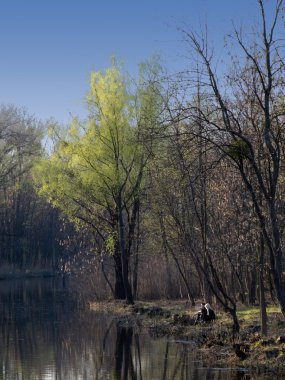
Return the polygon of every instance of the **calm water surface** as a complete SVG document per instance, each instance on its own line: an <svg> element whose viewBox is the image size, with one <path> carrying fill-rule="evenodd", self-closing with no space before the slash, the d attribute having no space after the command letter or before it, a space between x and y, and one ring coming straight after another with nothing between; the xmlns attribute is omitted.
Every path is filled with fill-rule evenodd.
<svg viewBox="0 0 285 380"><path fill-rule="evenodd" d="M85 310L78 302L79 296L69 290L69 286L58 279L0 281L0 380L68 380L91 379L170 380L175 379L188 380L205 379L209 380L264 379L264 377L251 376L243 372L203 368L202 364L195 355L190 345L167 339L153 339L146 333L136 333L131 327L119 325L117 321L105 315Z"/></svg>

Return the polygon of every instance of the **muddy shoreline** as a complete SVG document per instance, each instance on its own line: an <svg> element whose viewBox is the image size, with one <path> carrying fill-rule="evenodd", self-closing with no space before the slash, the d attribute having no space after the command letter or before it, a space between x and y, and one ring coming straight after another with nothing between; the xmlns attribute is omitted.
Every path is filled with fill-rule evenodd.
<svg viewBox="0 0 285 380"><path fill-rule="evenodd" d="M208 367L234 369L257 374L285 375L285 323L280 312L270 314L271 322L268 336L263 337L260 332L259 317L253 312L251 319L239 318L240 324L240 333L233 337L232 330L232 322L228 315L217 309L217 319L211 322L194 325L194 318L197 308L190 307L187 302L160 301L150 302L138 302L133 305L127 305L121 301L106 301L90 303L90 309L99 312L103 312L113 316L122 326L131 326L135 329L144 329L154 338L165 336L179 344L183 344L196 353Z"/></svg>

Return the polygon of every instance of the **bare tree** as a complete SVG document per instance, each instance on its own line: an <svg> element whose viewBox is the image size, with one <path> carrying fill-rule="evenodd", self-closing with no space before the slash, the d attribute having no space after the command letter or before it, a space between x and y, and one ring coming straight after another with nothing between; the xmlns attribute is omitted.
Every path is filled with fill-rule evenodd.
<svg viewBox="0 0 285 380"><path fill-rule="evenodd" d="M240 60L233 63L231 72L227 78L227 91L223 90L225 83L216 73L214 69L212 52L209 51L206 39L190 31L182 30L185 38L192 48L198 53L204 68L204 90L209 99L210 107L197 107L197 105L186 105L183 110L183 116L200 122L204 127L200 134L204 139L209 141L222 152L222 156L230 158L233 165L237 168L249 194L258 219L270 265L270 271L274 284L277 298L285 317L285 299L283 270L284 252L281 227L282 218L279 213L281 188L280 183L283 167L285 113L283 100L284 76L284 63L282 47L279 40L275 37L276 27L280 17L283 0L277 0L275 4L275 11L272 23L268 27L263 0L257 0L259 6L262 26L258 40L249 45L244 40L241 32L235 29L234 38L244 55L244 63Z"/></svg>

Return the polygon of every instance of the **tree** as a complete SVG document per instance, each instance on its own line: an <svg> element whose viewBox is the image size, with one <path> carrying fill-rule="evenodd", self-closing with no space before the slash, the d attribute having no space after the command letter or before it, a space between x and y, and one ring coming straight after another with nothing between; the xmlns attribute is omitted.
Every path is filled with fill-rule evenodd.
<svg viewBox="0 0 285 380"><path fill-rule="evenodd" d="M41 269L55 271L59 269L61 258L67 253L59 243L59 240L63 238L57 211L44 201L38 197L33 188L31 173L34 162L43 154L42 141L45 124L37 120L23 109L10 105L0 107L0 240L1 252L0 263L2 270L17 271L32 271L35 267L37 271Z"/></svg>
<svg viewBox="0 0 285 380"><path fill-rule="evenodd" d="M48 160L41 161L37 167L34 175L40 194L44 195L54 205L62 210L79 228L83 225L90 227L98 244L105 253L111 254L114 259L116 276L115 293L115 298L125 298L129 304L134 301L129 279L129 259L133 249L135 229L138 220L141 196L144 183L144 177L145 169L153 153L152 140L152 134L156 127L158 111L158 103L155 99L155 82L145 82L143 74L138 87L132 86L126 75L123 75L117 64L113 63L112 67L104 72L92 72L90 80L90 89L87 98L90 114L88 122L80 124L79 120L74 120L73 124L64 136L56 131L57 143L54 152Z"/></svg>
<svg viewBox="0 0 285 380"><path fill-rule="evenodd" d="M1 106L0 111L0 185L4 186L12 183L24 173L28 171L32 166L33 160L40 154L41 150L42 126L34 117L28 115L24 109L20 109L11 105L9 106Z"/></svg>
<svg viewBox="0 0 285 380"><path fill-rule="evenodd" d="M268 26L263 0L258 0L262 24L259 41L255 41L248 47L241 33L236 30L234 36L237 43L244 55L244 65L240 60L234 63L226 83L221 80L214 71L211 52L209 52L206 40L192 32L184 31L184 35L191 46L198 54L204 68L206 93L212 107L187 106L187 113L190 118L200 122L205 126L200 135L219 149L224 157L228 157L238 171L247 190L250 195L264 241L272 278L274 283L277 298L284 316L285 316L285 300L283 267L284 253L281 229L283 218L279 211L281 206L280 197L282 193L281 181L283 168L285 110L282 93L284 84L284 62L281 49L275 36L275 31L282 8L283 0L277 0L275 4L275 11L272 23ZM222 90L225 84L228 92Z"/></svg>

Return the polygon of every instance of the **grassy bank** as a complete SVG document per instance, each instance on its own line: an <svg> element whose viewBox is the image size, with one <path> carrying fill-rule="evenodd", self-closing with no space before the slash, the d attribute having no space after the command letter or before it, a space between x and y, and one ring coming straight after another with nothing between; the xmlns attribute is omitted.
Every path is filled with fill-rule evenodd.
<svg viewBox="0 0 285 380"><path fill-rule="evenodd" d="M198 309L189 306L187 302L164 301L146 302L139 302L131 306L121 302L96 302L90 305L92 310L111 314L123 324L145 329L154 337L167 336L177 339L182 342L190 341L205 362L210 366L219 367L244 368L256 372L285 373L285 321L278 307L272 306L267 307L268 321L268 335L265 337L261 335L261 328L258 308L241 306L238 312L238 316L240 324L240 333L234 337L232 333L232 321L229 315L218 309L216 311L217 317L214 322L193 325L194 316Z"/></svg>

